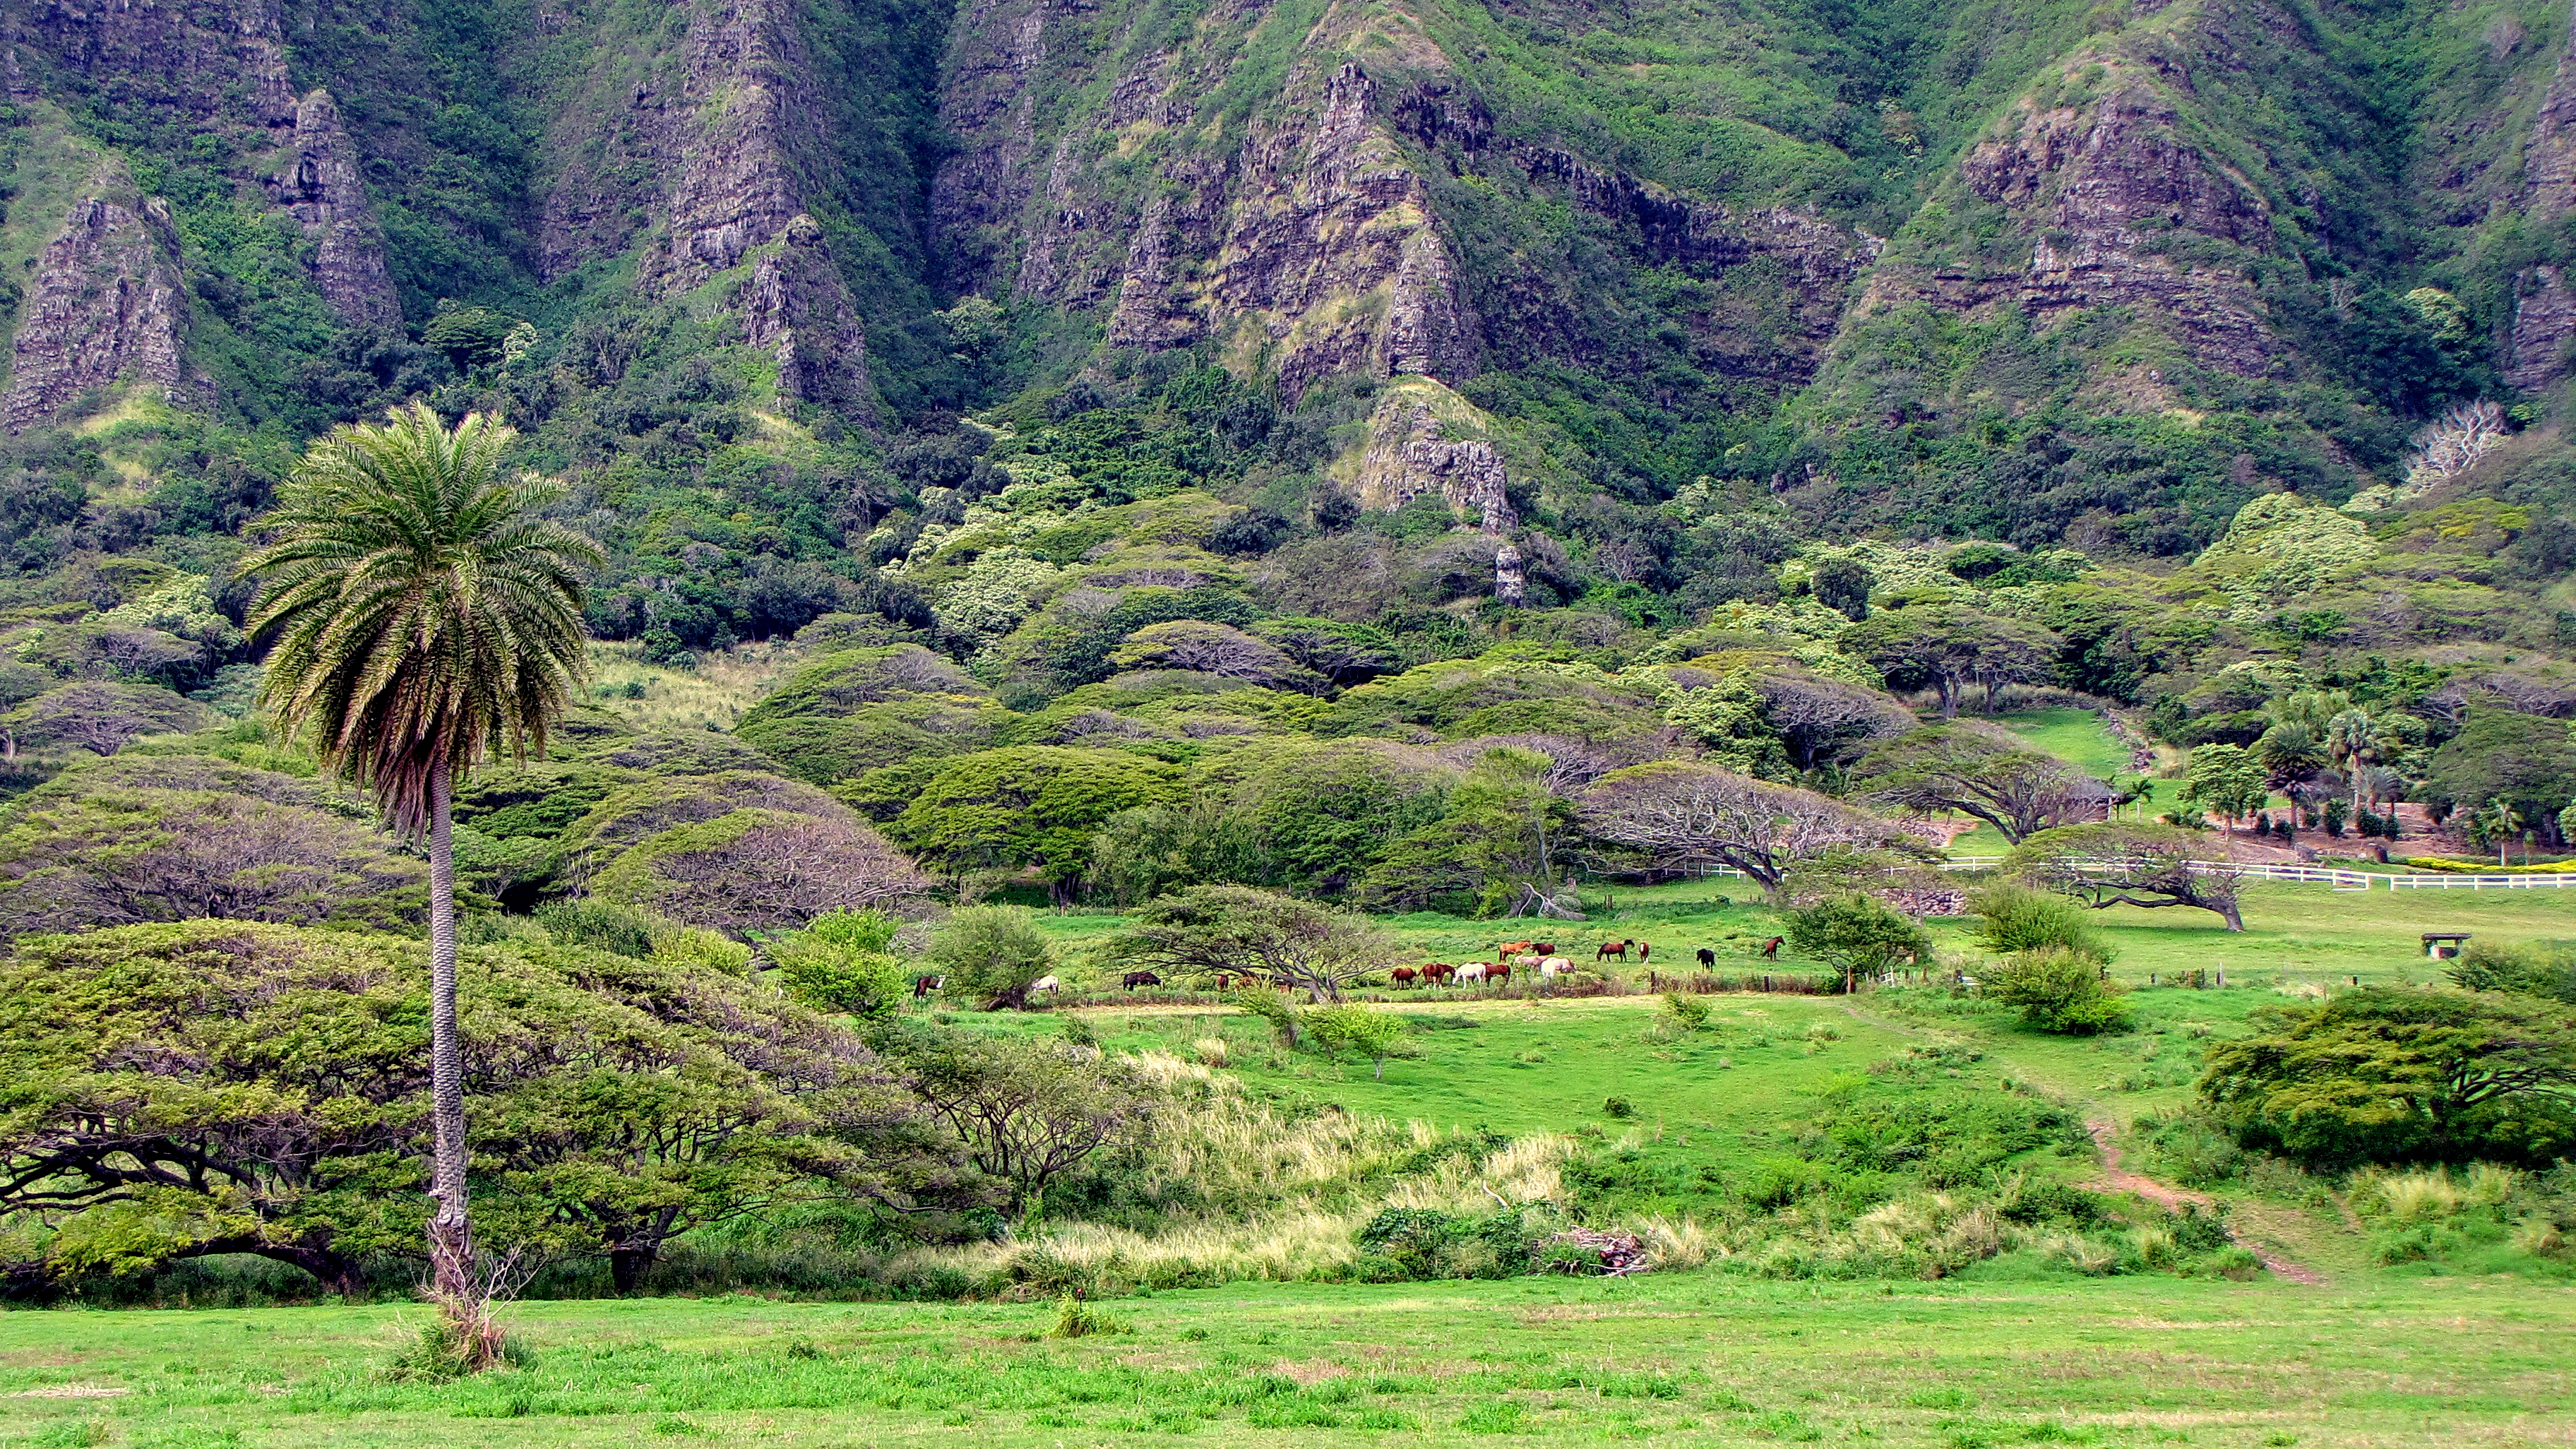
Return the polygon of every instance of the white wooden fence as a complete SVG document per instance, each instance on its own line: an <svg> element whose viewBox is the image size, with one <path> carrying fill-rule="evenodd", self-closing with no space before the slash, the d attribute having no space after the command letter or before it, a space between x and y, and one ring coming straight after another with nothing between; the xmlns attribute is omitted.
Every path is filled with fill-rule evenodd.
<svg viewBox="0 0 2576 1449"><path fill-rule="evenodd" d="M2382 873L2307 865L2252 862L2192 861L2195 871L2232 872L2242 879L2326 884L2338 892L2357 893L2382 888L2392 891L2433 889L2437 890L2556 889L2576 887L2576 872L2539 872L2519 874ZM1961 856L1937 862L1938 870L1972 872L1996 869L2005 861L2003 856ZM1687 872L1698 877L1742 877L1745 873L1732 867L1704 866ZM2079 869L2111 869L2120 861L2078 862Z"/></svg>

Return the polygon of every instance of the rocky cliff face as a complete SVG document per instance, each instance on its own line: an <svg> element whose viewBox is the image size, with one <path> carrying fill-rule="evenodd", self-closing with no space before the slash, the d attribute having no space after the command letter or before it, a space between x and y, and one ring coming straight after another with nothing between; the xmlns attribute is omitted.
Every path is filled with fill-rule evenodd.
<svg viewBox="0 0 2576 1449"><path fill-rule="evenodd" d="M90 391L123 382L157 387L172 402L202 401L203 380L193 376L184 358L187 312L178 262L178 242L165 205L155 198L142 201L93 194L75 204L63 229L43 250L13 347L9 390L0 405L0 424L13 434L52 417L58 410Z"/></svg>
<svg viewBox="0 0 2576 1449"><path fill-rule="evenodd" d="M1478 357L1472 319L1460 306L1448 244L1422 185L1377 109L1378 89L1358 63L1345 60L1329 69L1313 63L1291 73L1287 93L1303 100L1252 132L1240 154L1226 230L1209 270L1205 308L1209 327L1229 332L1236 347L1267 353L1284 395L1292 399L1321 377L1358 370L1384 377L1415 372L1455 384L1473 375Z"/></svg>
<svg viewBox="0 0 2576 1449"><path fill-rule="evenodd" d="M1050 51L1050 30L1072 27L1077 13L1050 0L1009 0L971 7L959 19L942 117L965 143L939 173L931 217L953 281L976 287L1007 283L1012 294L1074 309L1105 311L1110 344L1162 349L1222 337L1235 357L1270 369L1291 401L1318 378L1342 372L1421 373L1461 381L1476 368L1474 324L1458 300L1454 263L1420 179L1409 165L1368 71L1343 55L1352 22L1340 16L1313 31L1256 119L1231 129L1198 117L1194 97L1240 58L1224 46L1146 52L1113 78L1103 108L1073 118L1050 143L1039 135L1034 98L1043 83L1060 88L1093 69L1079 52ZM1122 183L1136 151L1158 157L1142 194ZM1269 18L1255 11L1229 43L1239 44Z"/></svg>
<svg viewBox="0 0 2576 1449"><path fill-rule="evenodd" d="M786 0L699 0L689 8L685 42L675 63L659 63L606 36L568 114L592 118L592 130L555 129L561 163L547 187L540 244L542 266L553 276L639 244L638 285L650 296L671 297L748 264L751 273L727 293L749 343L773 357L782 399L817 403L863 418L873 411L864 332L849 285L811 208L808 177L827 174L832 148L814 62L794 5Z"/></svg>
<svg viewBox="0 0 2576 1449"><path fill-rule="evenodd" d="M282 135L296 124L297 99L289 83L283 29L277 0L33 0L12 10L12 38L55 75L119 108L205 125L221 121L252 124Z"/></svg>
<svg viewBox="0 0 2576 1449"><path fill-rule="evenodd" d="M281 167L267 179L269 197L296 220L314 247L315 284L343 320L357 326L399 327L402 319L399 301L388 274L381 230L360 179L355 148L341 123L337 106L328 90L314 90L297 104L291 145Z"/></svg>
<svg viewBox="0 0 2576 1449"><path fill-rule="evenodd" d="M820 227L809 215L797 214L782 226L776 240L757 251L751 278L735 295L749 343L768 352L776 363L778 393L789 399L819 403L855 417L869 417L873 411L862 326Z"/></svg>
<svg viewBox="0 0 2576 1449"><path fill-rule="evenodd" d="M1636 263L1713 279L1741 270L1777 279L1787 316L1771 300L1719 309L1701 344L1741 373L1793 384L1808 375L1873 247L1855 232L1793 207L1744 212L1686 196L1560 145L1507 138L1443 41L1429 0L1369 10L1335 5L1315 19L1250 5L1211 20L1180 42L1149 43L1101 10L1057 0L983 0L959 12L941 115L962 144L941 170L932 200L933 227L952 282L1102 315L1108 345L1160 349L1215 339L1234 363L1273 375L1288 401L1332 374L1425 375L1453 384L1542 351L1598 360L1633 339L1575 336L1566 323L1589 299L1555 294L1567 280L1541 260L1531 276L1471 275L1440 185L1447 174L1501 187L1531 207L1571 206ZM1246 110L1217 109L1205 98L1245 84L1254 52L1286 48L1289 57ZM1516 314L1501 328L1479 312L1480 291ZM1040 95L1097 97L1049 115Z"/></svg>
<svg viewBox="0 0 2576 1449"><path fill-rule="evenodd" d="M665 234L647 249L640 271L647 284L666 291L683 289L740 263L753 248L781 239L790 221L806 210L793 173L795 153L821 147L812 127L819 107L810 91L812 68L789 0L703 0L691 10L679 120L677 158L660 218Z"/></svg>
<svg viewBox="0 0 2576 1449"><path fill-rule="evenodd" d="M2167 80L2138 67L2115 65L2085 103L2048 106L2025 99L1958 167L1966 192L2001 209L2028 252L2024 265L1919 263L1887 268L1873 278L1863 312L1914 299L1961 311L2004 304L2027 311L2042 328L2071 312L2106 306L2130 307L2155 320L2206 364L2238 374L2258 374L2279 350L2239 259L2270 249L2269 209L2257 189L2188 140Z"/></svg>
<svg viewBox="0 0 2576 1449"><path fill-rule="evenodd" d="M2516 388L2537 391L2567 375L2571 343L2576 345L2576 288L2562 267L2543 265L2523 270L2515 281L2515 309L2507 341L2506 378ZM2576 26L2571 26L2570 49L2561 57L2523 145L2522 209L2532 220L2547 223L2576 207Z"/></svg>

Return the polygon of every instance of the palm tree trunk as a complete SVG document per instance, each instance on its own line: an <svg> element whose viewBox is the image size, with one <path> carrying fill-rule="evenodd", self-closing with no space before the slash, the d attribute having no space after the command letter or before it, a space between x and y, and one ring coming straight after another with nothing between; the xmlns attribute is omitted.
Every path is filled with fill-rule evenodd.
<svg viewBox="0 0 2576 1449"><path fill-rule="evenodd" d="M451 778L443 761L433 767L430 785L430 888L433 1165L431 1196L435 1207L428 1228L433 1294L453 1313L469 1311L474 1298L471 1243L466 1198L467 1149L457 1005L457 950L453 863Z"/></svg>

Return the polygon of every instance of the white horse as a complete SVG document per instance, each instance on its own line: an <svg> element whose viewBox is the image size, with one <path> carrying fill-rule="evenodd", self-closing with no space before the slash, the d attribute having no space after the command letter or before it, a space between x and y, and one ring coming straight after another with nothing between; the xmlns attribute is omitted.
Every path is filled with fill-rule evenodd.
<svg viewBox="0 0 2576 1449"><path fill-rule="evenodd" d="M1028 990L1032 992L1043 991L1053 994L1059 991L1062 984L1059 977L1053 974L1049 974L1040 978L1031 984Z"/></svg>
<svg viewBox="0 0 2576 1449"><path fill-rule="evenodd" d="M1469 962L1458 966L1456 973L1456 980L1461 983L1482 982L1492 968L1491 963L1481 962Z"/></svg>

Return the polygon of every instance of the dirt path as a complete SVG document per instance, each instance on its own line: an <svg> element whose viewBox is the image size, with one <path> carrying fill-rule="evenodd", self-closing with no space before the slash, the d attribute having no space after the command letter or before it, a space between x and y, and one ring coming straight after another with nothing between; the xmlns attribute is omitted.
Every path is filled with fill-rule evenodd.
<svg viewBox="0 0 2576 1449"><path fill-rule="evenodd" d="M2086 1125L2101 1154L2103 1166L2100 1185L2115 1191L2131 1193L2175 1211L2187 1204L2205 1209L2214 1205L2214 1200L2205 1195L2165 1184L2124 1168L2122 1151L2113 1143L2114 1124L2097 1118ZM2287 1281L2318 1286L2326 1280L2318 1273L2232 1231L2231 1236L2259 1259L2266 1270Z"/></svg>

